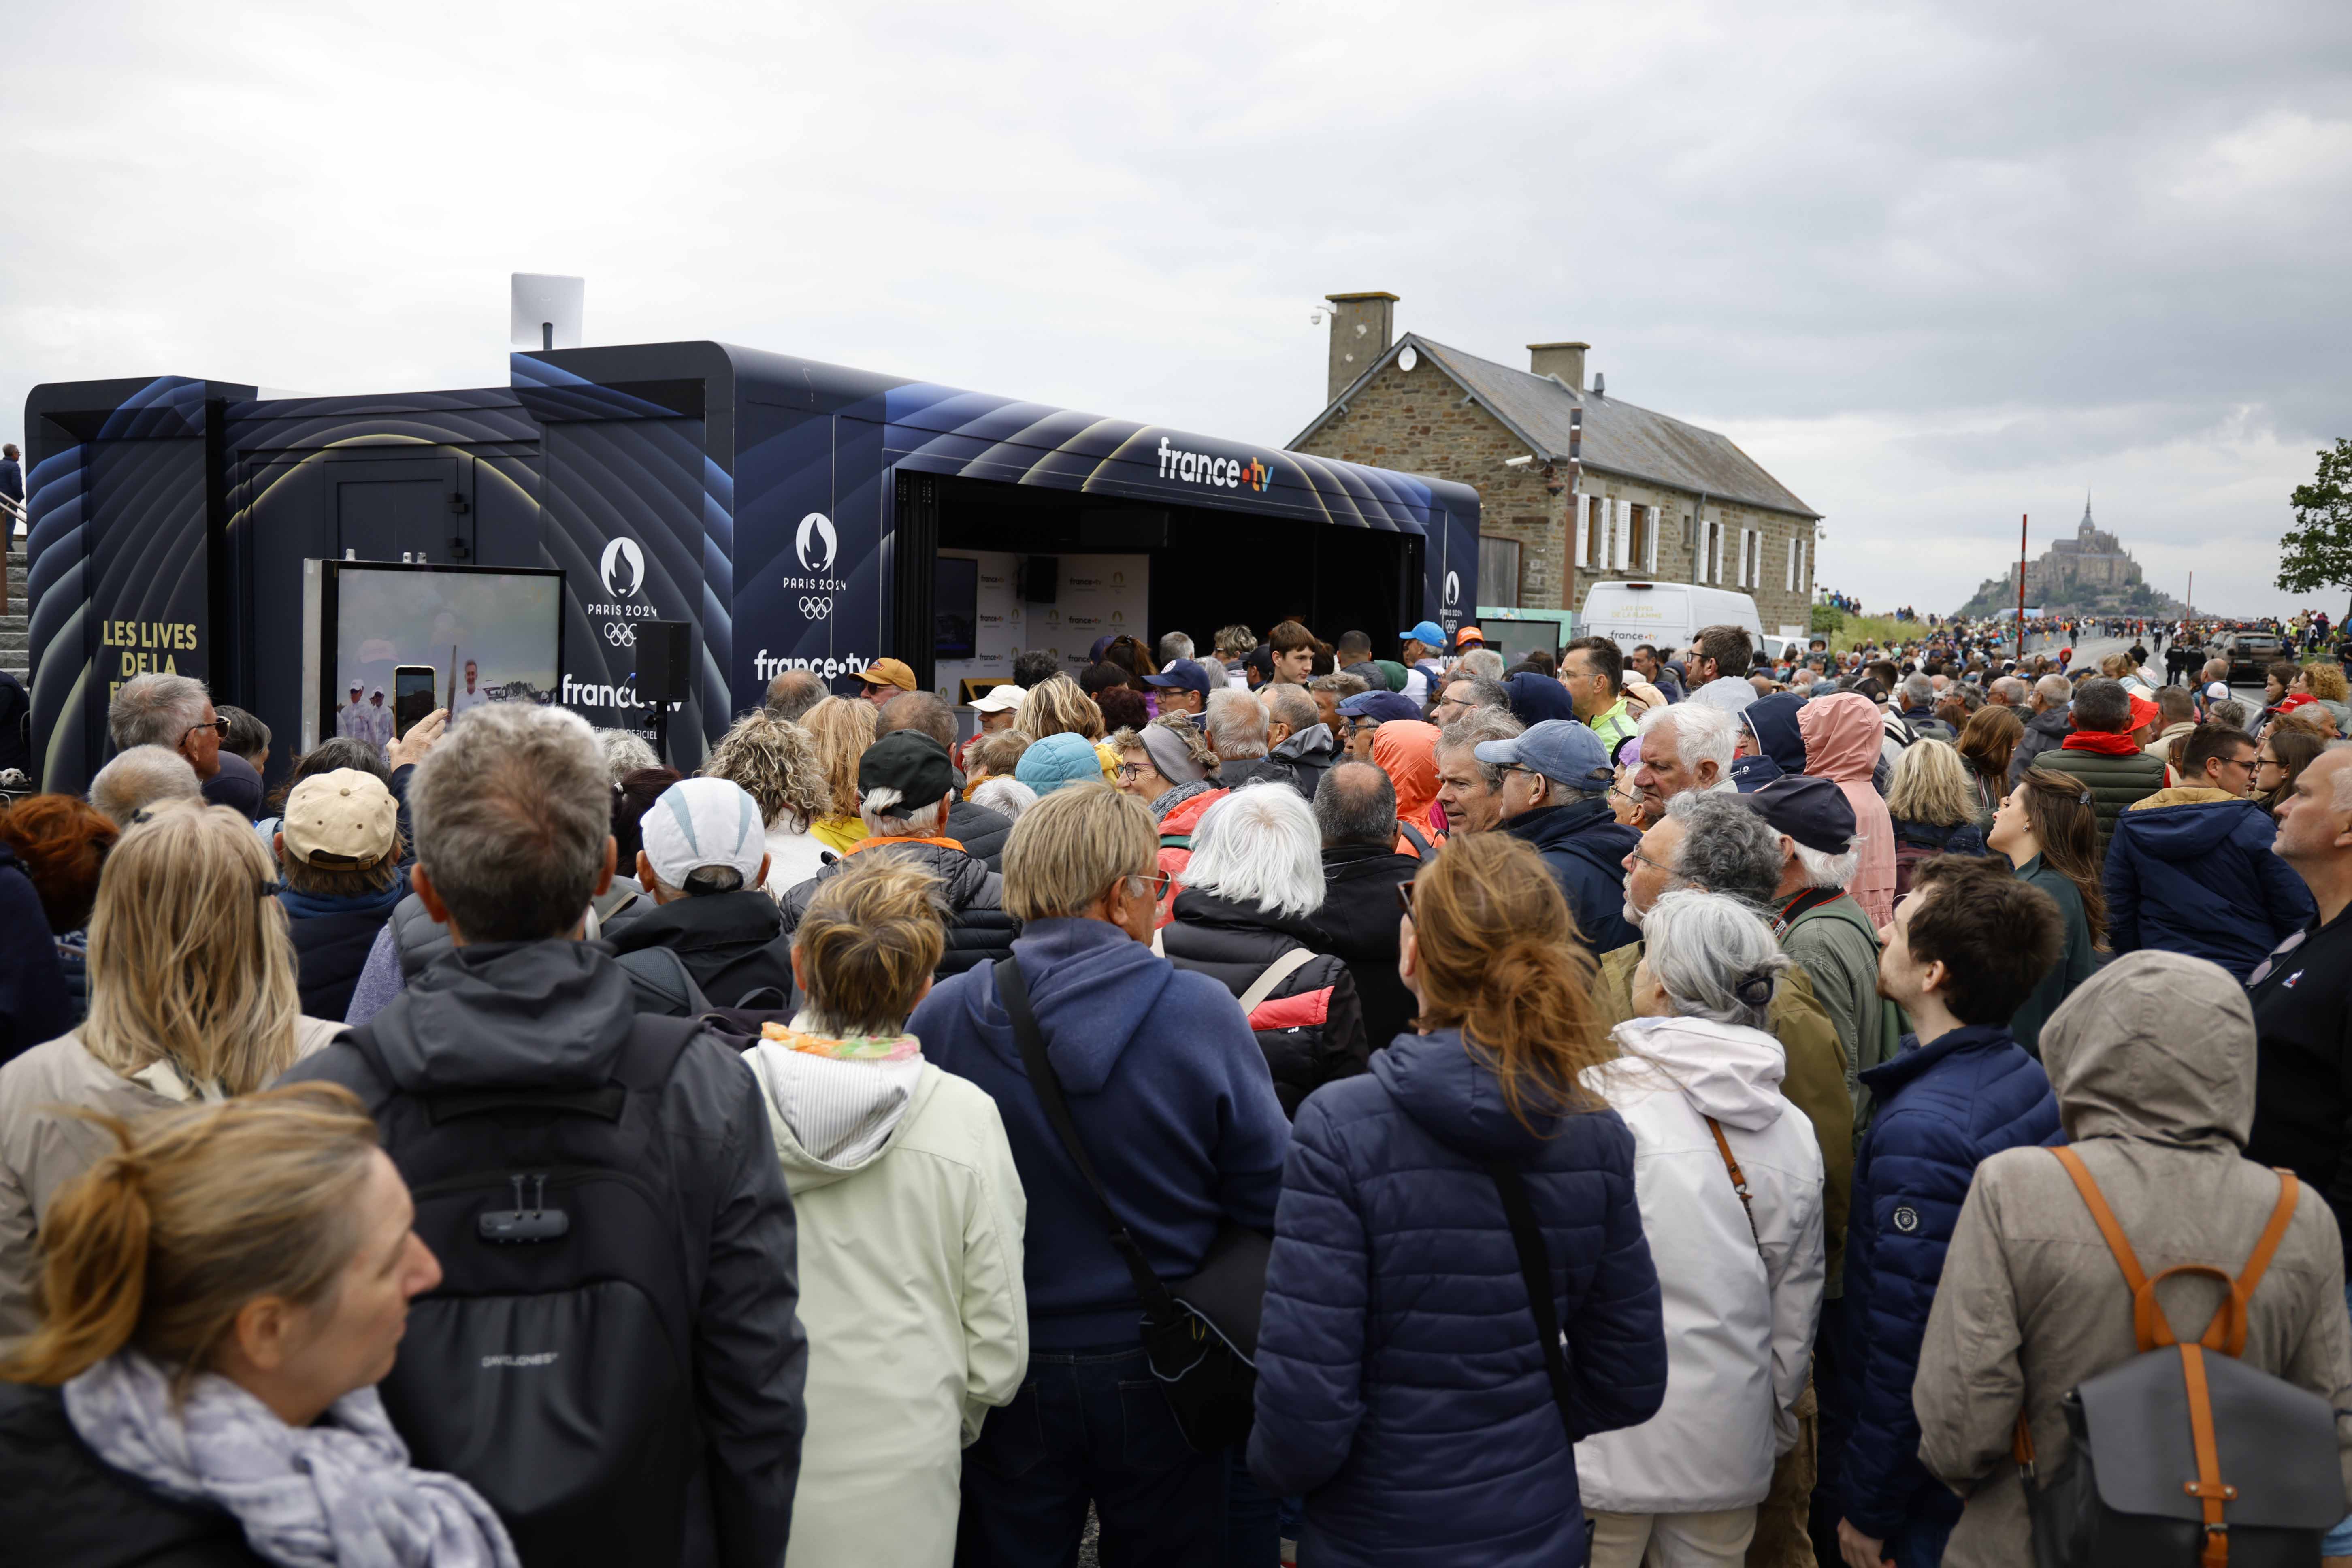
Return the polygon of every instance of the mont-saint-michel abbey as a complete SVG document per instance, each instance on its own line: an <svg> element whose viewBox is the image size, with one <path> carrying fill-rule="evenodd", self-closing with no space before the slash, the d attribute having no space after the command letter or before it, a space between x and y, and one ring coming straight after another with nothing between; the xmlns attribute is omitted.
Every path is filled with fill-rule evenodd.
<svg viewBox="0 0 2352 1568"><path fill-rule="evenodd" d="M2099 612L2165 613L2177 608L2177 601L2147 585L2141 567L2125 548L2117 536L2095 527L2089 499L2074 535L2052 542L2040 556L2023 564L2026 605L2052 612ZM1961 615L1990 615L2017 605L2019 566L2012 564L2004 574L1984 581Z"/></svg>

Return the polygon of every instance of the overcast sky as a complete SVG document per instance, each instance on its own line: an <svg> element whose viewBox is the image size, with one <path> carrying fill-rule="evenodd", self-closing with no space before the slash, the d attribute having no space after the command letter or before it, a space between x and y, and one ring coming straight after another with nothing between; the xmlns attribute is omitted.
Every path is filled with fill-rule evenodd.
<svg viewBox="0 0 2352 1568"><path fill-rule="evenodd" d="M2084 490L2161 588L2241 613L2290 607L2272 584L2287 492L2352 420L2352 4L2145 0L1405 5L0 5L0 141L9 196L0 280L0 422L14 439L34 382L174 372L323 394L504 384L509 272L584 273L590 343L707 337L1274 444L1320 410L1327 343L1307 312L1328 291L1392 289L1402 327L1514 364L1528 342L1583 337L1615 395L1727 432L1827 519L1818 580L1880 605L1950 609L2014 554L2019 513L2033 515L2034 551L2079 520Z"/></svg>

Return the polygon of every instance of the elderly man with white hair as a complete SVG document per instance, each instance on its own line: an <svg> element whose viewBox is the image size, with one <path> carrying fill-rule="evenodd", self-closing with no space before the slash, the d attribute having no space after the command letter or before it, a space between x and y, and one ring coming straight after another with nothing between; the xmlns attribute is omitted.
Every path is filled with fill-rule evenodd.
<svg viewBox="0 0 2352 1568"><path fill-rule="evenodd" d="M1685 702L1651 710L1643 715L1637 728L1640 759L1631 780L1642 795L1642 816L1645 826L1658 823L1673 797L1690 791L1735 793L1738 787L1730 771L1740 727L1737 716L1724 709Z"/></svg>
<svg viewBox="0 0 2352 1568"><path fill-rule="evenodd" d="M1174 966L1214 977L1237 997L1266 1058L1286 1115L1322 1084L1366 1070L1369 1049L1357 986L1344 961L1329 953L1311 920L1326 899L1320 831L1311 808L1294 790L1263 782L1234 792L1210 807L1193 832L1191 859L1180 873L1172 921L1160 931L1156 943Z"/></svg>
<svg viewBox="0 0 2352 1568"><path fill-rule="evenodd" d="M1896 1054L1906 1027L1900 1010L1878 994L1879 937L1865 911L1846 890L1859 865L1853 808L1833 781L1790 774L1741 798L1777 833L1783 859L1772 912L1784 947L1804 969L1836 1027L1856 1100L1857 1122L1867 1122L1858 1076Z"/></svg>
<svg viewBox="0 0 2352 1568"><path fill-rule="evenodd" d="M201 787L194 770L184 755L159 744L141 744L128 748L107 763L91 781L88 795L93 807L119 827L128 827L139 812L172 801L201 802Z"/></svg>
<svg viewBox="0 0 2352 1568"><path fill-rule="evenodd" d="M120 752L152 744L178 753L189 763L200 785L219 772L218 754L226 726L218 717L205 683L188 677L152 672L133 677L117 690L109 707L108 721L109 740Z"/></svg>
<svg viewBox="0 0 2352 1568"><path fill-rule="evenodd" d="M943 978L1008 956L1021 925L1003 907L1002 877L943 833L958 784L946 748L923 731L908 729L884 734L861 755L858 767L859 811L868 836L780 900L783 932L793 934L820 886L862 853L915 858L939 879L941 911L948 936L936 973Z"/></svg>

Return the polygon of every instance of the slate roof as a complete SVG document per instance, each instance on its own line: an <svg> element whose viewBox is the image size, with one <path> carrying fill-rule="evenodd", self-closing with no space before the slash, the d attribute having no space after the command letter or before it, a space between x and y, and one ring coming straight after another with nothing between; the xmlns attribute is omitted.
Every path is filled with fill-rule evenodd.
<svg viewBox="0 0 2352 1568"><path fill-rule="evenodd" d="M1564 461L1570 451L1570 410L1584 407L1581 462L1588 468L1727 501L1815 519L1821 517L1725 436L1606 395L1576 392L1559 381L1496 363L1408 332L1289 444L1294 448L1318 431L1354 395L1408 345L1447 374L1544 461Z"/></svg>

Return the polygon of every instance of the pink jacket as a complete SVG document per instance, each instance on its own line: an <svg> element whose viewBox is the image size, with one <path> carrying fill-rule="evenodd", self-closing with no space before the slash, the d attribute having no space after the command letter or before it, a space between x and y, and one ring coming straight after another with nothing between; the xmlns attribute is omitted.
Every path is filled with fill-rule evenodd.
<svg viewBox="0 0 2352 1568"><path fill-rule="evenodd" d="M1856 873L1847 890L1876 926L1892 920L1895 878L1895 858L1891 815L1872 782L1883 731L1880 712L1871 699L1857 693L1838 693L1809 700L1798 711L1798 724L1806 750L1806 773L1836 782L1854 810L1860 859Z"/></svg>

